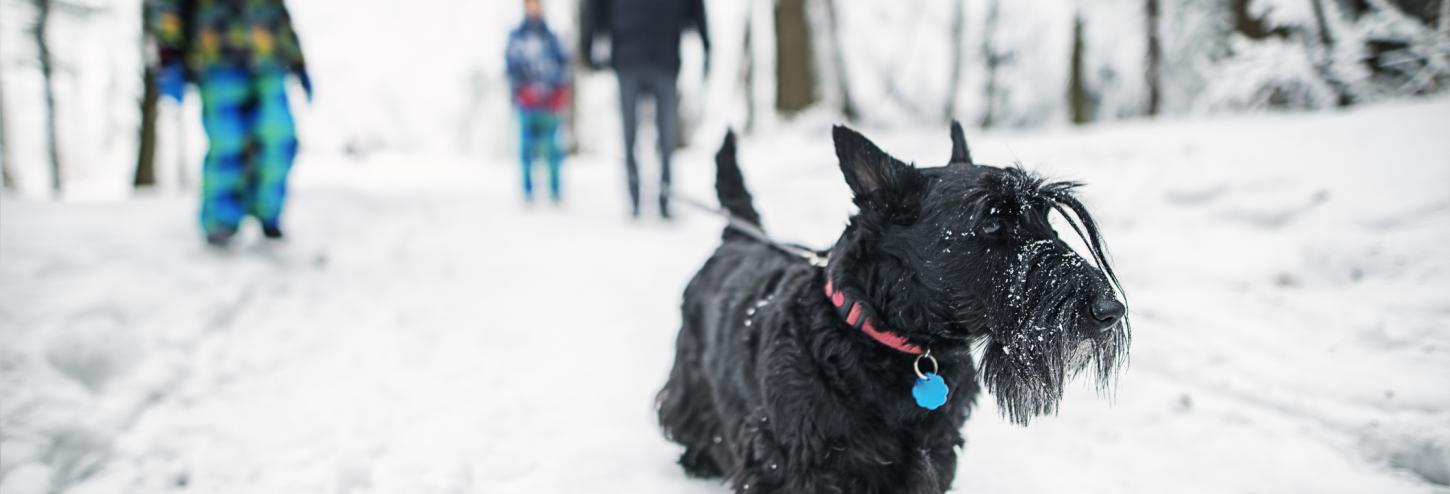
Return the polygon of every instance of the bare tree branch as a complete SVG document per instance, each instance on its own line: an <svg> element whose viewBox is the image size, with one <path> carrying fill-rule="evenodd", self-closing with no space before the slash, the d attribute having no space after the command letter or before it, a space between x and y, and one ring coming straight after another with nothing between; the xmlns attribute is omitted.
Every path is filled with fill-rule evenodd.
<svg viewBox="0 0 1450 494"><path fill-rule="evenodd" d="M1146 115L1153 116L1159 114L1161 105L1162 93L1162 48L1159 30L1161 14L1160 0L1146 0L1146 26L1148 53L1147 52L1146 69L1147 102Z"/></svg>
<svg viewBox="0 0 1450 494"><path fill-rule="evenodd" d="M12 164L12 157L6 124L6 118L4 90L4 67L0 65L0 187L9 188L14 187L14 179L10 171ZM0 64L3 64L4 60L0 58ZM4 53L3 49L0 49L0 53Z"/></svg>

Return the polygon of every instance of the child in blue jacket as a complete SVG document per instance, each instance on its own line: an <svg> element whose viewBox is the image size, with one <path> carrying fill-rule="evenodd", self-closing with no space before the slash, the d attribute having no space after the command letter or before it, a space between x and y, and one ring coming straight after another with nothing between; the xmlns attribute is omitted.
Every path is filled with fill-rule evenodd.
<svg viewBox="0 0 1450 494"><path fill-rule="evenodd" d="M536 155L542 153L547 161L549 169L549 184L551 199L557 204L561 199L560 169L564 154L559 145L556 134L569 93L570 81L569 61L558 39L545 23L542 14L541 0L525 0L526 19L510 34L506 53L507 67L514 104L519 113L524 196L531 203L533 199L533 162Z"/></svg>

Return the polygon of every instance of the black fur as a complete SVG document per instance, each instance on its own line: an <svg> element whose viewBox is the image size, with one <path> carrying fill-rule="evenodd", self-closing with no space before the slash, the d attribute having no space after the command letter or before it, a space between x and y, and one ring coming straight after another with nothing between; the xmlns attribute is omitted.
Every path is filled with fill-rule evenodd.
<svg viewBox="0 0 1450 494"><path fill-rule="evenodd" d="M953 125L951 165L919 169L892 158L856 132L837 126L833 134L842 171L860 209L829 253L830 265L824 270L727 227L722 244L686 288L675 365L656 402L665 436L686 447L679 462L692 477L725 477L738 493L939 493L950 489L963 440L960 432L982 384L996 395L1001 414L1024 425L1034 416L1055 413L1065 380L1090 365L1105 386L1125 361L1130 336L1116 278L1108 262L1096 224L1071 193L1077 183L1047 181L1018 167L998 168L973 164L959 125ZM827 275L874 310L879 325L932 352L951 391L946 405L928 412L912 400L914 356L889 348L846 324L823 293ZM717 156L717 189L723 207L758 227L759 221L735 159L734 136L729 135ZM1091 264L1073 252L1048 225L1048 214L1055 209L1065 216L1090 248ZM974 364L973 347L983 358L980 368Z"/></svg>

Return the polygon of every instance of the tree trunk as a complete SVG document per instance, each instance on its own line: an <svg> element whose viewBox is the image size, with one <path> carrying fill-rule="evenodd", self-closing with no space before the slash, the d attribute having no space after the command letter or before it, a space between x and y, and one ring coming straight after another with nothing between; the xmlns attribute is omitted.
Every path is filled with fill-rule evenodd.
<svg viewBox="0 0 1450 494"><path fill-rule="evenodd" d="M1330 29L1321 0L1310 0L1318 30L1318 35L1317 39L1321 46L1322 56L1317 64L1320 75L1325 81L1336 93L1337 106L1344 107L1351 105L1354 99L1345 83L1337 77L1333 70L1335 46L1336 41Z"/></svg>
<svg viewBox="0 0 1450 494"><path fill-rule="evenodd" d="M955 120L955 116L959 93L959 87L962 73L965 30L965 6L966 0L957 0L954 6L950 37L952 45L949 76L946 100L943 113L943 119L949 122Z"/></svg>
<svg viewBox="0 0 1450 494"><path fill-rule="evenodd" d="M992 0L984 23L983 48L983 53L985 61L986 77L985 94L986 106L980 126L984 128L990 128L995 124L997 95L997 74L999 66L1004 58L996 51L997 47L994 42L996 27L1000 14L1000 0Z"/></svg>
<svg viewBox="0 0 1450 494"><path fill-rule="evenodd" d="M794 114L806 108L816 101L816 75L814 69L811 35L806 15L806 0L778 0L775 11L776 51L776 109L784 114Z"/></svg>
<svg viewBox="0 0 1450 494"><path fill-rule="evenodd" d="M46 112L47 148L51 163L52 181L52 188L58 197L62 190L62 166L58 143L58 133L53 76L53 62L47 39L48 24L53 0L35 0L37 8L37 20L32 32L37 43L39 63L43 79L44 101Z"/></svg>
<svg viewBox="0 0 1450 494"><path fill-rule="evenodd" d="M140 102L141 118L140 136L138 146L138 160L132 186L151 186L156 184L155 162L156 150L156 138L158 110L158 90L154 81L155 77L155 70L149 67L143 70L144 86L142 98Z"/></svg>
<svg viewBox="0 0 1450 494"><path fill-rule="evenodd" d="M1080 11L1074 18L1069 89L1069 104L1072 122L1079 125L1087 123L1092 119L1089 107L1083 72L1084 45L1083 36L1083 20Z"/></svg>
<svg viewBox="0 0 1450 494"><path fill-rule="evenodd" d="M754 32L753 11L754 2L750 2L747 8L744 38L743 66L744 92L746 110L745 133L753 132L757 120L754 84L755 80Z"/></svg>
<svg viewBox="0 0 1450 494"><path fill-rule="evenodd" d="M12 161L6 124L6 119L4 91L4 76L3 78L4 67L0 65L0 187L7 188L14 187L14 178L11 174L10 169ZM0 64L3 64L4 60L0 58ZM0 53L4 53L2 48Z"/></svg>
<svg viewBox="0 0 1450 494"><path fill-rule="evenodd" d="M158 109L159 92L156 82L156 70L148 63L143 72L143 93L140 103L141 121L136 170L133 180L133 187L152 186L156 184L155 162L156 152Z"/></svg>
<svg viewBox="0 0 1450 494"><path fill-rule="evenodd" d="M566 124L567 132L564 133L568 138L564 145L566 153L571 156L579 154L580 148L580 139L577 132L578 126L578 115L581 81L589 69L586 58L587 54L580 53L570 58L572 76L570 92L567 103ZM577 31L582 25L585 15L589 15L587 11L587 2L580 1L576 9L571 10L572 24Z"/></svg>
<svg viewBox="0 0 1450 494"><path fill-rule="evenodd" d="M1450 0L1440 0L1440 8L1437 21L1441 35L1446 37L1450 37Z"/></svg>
<svg viewBox="0 0 1450 494"><path fill-rule="evenodd" d="M11 162L11 155L8 143L5 122L5 116L3 100L3 84L0 84L0 188L10 188L14 187L14 179L10 172Z"/></svg>
<svg viewBox="0 0 1450 494"><path fill-rule="evenodd" d="M842 99L842 114L850 123L858 120L859 114L851 92L848 73L845 63L845 59L841 43L838 11L836 5L836 0L825 0L825 4L830 32L832 63L834 67L836 83Z"/></svg>
<svg viewBox="0 0 1450 494"><path fill-rule="evenodd" d="M1147 43L1146 70L1147 102L1146 115L1155 116L1161 112L1161 78L1162 52L1159 28L1161 15L1160 6L1160 0L1146 0L1146 23Z"/></svg>

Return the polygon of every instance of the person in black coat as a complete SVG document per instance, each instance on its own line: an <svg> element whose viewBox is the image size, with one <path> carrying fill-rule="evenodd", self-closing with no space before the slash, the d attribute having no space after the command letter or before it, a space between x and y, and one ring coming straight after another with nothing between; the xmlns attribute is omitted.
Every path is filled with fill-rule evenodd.
<svg viewBox="0 0 1450 494"><path fill-rule="evenodd" d="M652 97L655 102L661 166L659 203L661 217L669 218L670 159L677 138L677 95L676 82L680 65L680 37L686 29L696 29L705 49L705 69L708 73L710 46L706 16L703 0L586 0L581 29L581 55L591 68L600 69L607 65L594 56L593 46L596 38L609 38L611 48L608 64L614 69L618 77L625 150L625 160L633 217L640 216L640 184L638 166L634 151L637 126L637 107L641 97Z"/></svg>

